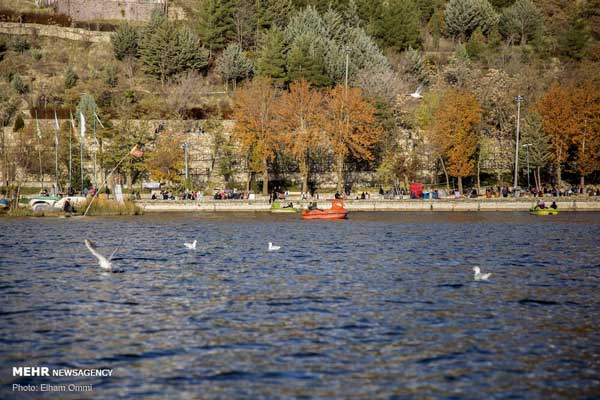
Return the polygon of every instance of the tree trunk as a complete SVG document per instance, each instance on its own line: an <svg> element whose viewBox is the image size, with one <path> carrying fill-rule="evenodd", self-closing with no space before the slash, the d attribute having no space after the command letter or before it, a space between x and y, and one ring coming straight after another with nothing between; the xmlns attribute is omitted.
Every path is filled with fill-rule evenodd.
<svg viewBox="0 0 600 400"><path fill-rule="evenodd" d="M477 190L478 196L481 192L481 188L480 175L480 158L478 154L477 163L477 173L476 180Z"/></svg>
<svg viewBox="0 0 600 400"><path fill-rule="evenodd" d="M538 191L542 190L541 189L542 184L541 179L541 167L538 166L537 169L537 175L538 187Z"/></svg>
<svg viewBox="0 0 600 400"><path fill-rule="evenodd" d="M580 179L580 187L583 188L584 188L585 182L585 178L582 174L581 176Z"/></svg>
<svg viewBox="0 0 600 400"><path fill-rule="evenodd" d="M535 169L533 170L534 180L535 186L538 192L539 192L540 188L541 184L540 186L537 173L537 170ZM539 167L538 168L539 170Z"/></svg>
<svg viewBox="0 0 600 400"><path fill-rule="evenodd" d="M300 164L299 166L302 178L302 184L301 189L304 193L308 192L308 163L307 158L309 158L305 155L304 157L300 159Z"/></svg>
<svg viewBox="0 0 600 400"><path fill-rule="evenodd" d="M345 157L341 154L337 156L336 163L336 170L337 184L336 189L338 193L341 193L343 185L343 171L344 161Z"/></svg>
<svg viewBox="0 0 600 400"><path fill-rule="evenodd" d="M264 158L263 161L263 185L262 194L266 196L267 194L268 196L268 166L266 158Z"/></svg>
<svg viewBox="0 0 600 400"><path fill-rule="evenodd" d="M132 192L133 184L133 178L131 170L130 169L127 173L127 188L129 189L130 193Z"/></svg>
<svg viewBox="0 0 600 400"><path fill-rule="evenodd" d="M250 191L251 185L253 174L252 172L248 172L248 177L246 187L246 192L249 193Z"/></svg>
<svg viewBox="0 0 600 400"><path fill-rule="evenodd" d="M450 189L449 178L447 171L445 167L445 165L441 156L439 157L440 159L443 171L445 175L446 182L447 192L450 193Z"/></svg>
<svg viewBox="0 0 600 400"><path fill-rule="evenodd" d="M462 178L463 177L459 176L457 177L458 185L458 189L460 193L461 197L463 193Z"/></svg>
<svg viewBox="0 0 600 400"><path fill-rule="evenodd" d="M561 167L559 162L557 165L556 178L557 176L557 186L559 189L562 185L561 172Z"/></svg>

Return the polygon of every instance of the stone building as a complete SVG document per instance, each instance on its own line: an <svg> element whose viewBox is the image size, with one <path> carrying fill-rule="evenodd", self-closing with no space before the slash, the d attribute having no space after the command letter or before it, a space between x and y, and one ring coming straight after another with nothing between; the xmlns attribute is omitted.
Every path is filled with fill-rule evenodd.
<svg viewBox="0 0 600 400"><path fill-rule="evenodd" d="M57 12L68 15L75 21L108 20L148 21L154 10L158 9L167 12L167 0L55 0L54 3Z"/></svg>

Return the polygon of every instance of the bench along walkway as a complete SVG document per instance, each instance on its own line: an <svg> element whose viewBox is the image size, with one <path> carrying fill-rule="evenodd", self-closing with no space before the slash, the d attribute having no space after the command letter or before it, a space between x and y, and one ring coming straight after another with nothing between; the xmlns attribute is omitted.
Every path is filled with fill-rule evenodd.
<svg viewBox="0 0 600 400"><path fill-rule="evenodd" d="M366 200L345 200L345 207L350 211L528 211L537 201L533 198L499 198L489 199L482 198L478 199L446 199L424 200L383 200L378 199ZM197 201L189 200L185 201L175 200L146 200L136 201L136 204L143 208L145 212L268 212L271 206L267 200L212 200L204 199ZM557 203L559 211L600 211L600 198L594 197L573 197L543 198L548 206L553 200ZM296 201L292 199L296 208L307 208L309 201ZM331 207L331 201L322 199L318 201L320 207L327 208Z"/></svg>

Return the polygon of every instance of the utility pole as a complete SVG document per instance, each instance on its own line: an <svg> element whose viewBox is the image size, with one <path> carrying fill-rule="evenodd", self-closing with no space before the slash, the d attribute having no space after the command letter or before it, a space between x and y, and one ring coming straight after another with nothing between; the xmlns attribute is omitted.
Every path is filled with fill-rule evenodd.
<svg viewBox="0 0 600 400"><path fill-rule="evenodd" d="M517 103L517 125L516 134L515 157L514 181L513 187L516 189L518 185L518 153L519 145L520 123L520 104L525 100L520 94L514 98Z"/></svg>
<svg viewBox="0 0 600 400"><path fill-rule="evenodd" d="M185 173L186 185L189 181L189 177L188 160L188 148L189 144L186 142L183 143L184 151L185 169Z"/></svg>

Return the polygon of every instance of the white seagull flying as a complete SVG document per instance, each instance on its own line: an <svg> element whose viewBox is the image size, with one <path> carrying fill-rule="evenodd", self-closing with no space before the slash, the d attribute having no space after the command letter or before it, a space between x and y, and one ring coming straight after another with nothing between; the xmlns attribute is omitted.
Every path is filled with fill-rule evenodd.
<svg viewBox="0 0 600 400"><path fill-rule="evenodd" d="M276 251L280 249L282 247L278 246L274 246L270 241L268 244L268 251Z"/></svg>
<svg viewBox="0 0 600 400"><path fill-rule="evenodd" d="M122 242L112 253L108 259L98 252L95 243L87 239L84 240L86 246L91 253L98 259L99 265L103 270L110 272L122 272L121 270L113 269L111 261L118 250L121 246Z"/></svg>
<svg viewBox="0 0 600 400"><path fill-rule="evenodd" d="M194 240L193 243L184 243L184 246L189 249L196 249L197 240Z"/></svg>
<svg viewBox="0 0 600 400"><path fill-rule="evenodd" d="M409 94L409 96L416 99L420 99L424 97L421 94L421 93L423 89L423 85L420 85L416 90L414 93Z"/></svg>
<svg viewBox="0 0 600 400"><path fill-rule="evenodd" d="M478 266L474 266L476 267L473 267L474 275L474 280L477 281L487 281L491 275L491 273L481 273L480 269Z"/></svg>

